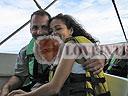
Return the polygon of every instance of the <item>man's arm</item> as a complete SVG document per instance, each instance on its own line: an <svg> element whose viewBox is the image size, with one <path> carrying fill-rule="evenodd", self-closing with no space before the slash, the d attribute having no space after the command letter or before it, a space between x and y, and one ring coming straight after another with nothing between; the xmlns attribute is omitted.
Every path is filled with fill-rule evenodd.
<svg viewBox="0 0 128 96"><path fill-rule="evenodd" d="M96 56L94 57L98 59L87 59L87 61L83 64L85 64L87 69L92 72L94 73L92 74L97 74L101 72L106 64L105 61L105 57L106 56L102 55L102 58L98 58L98 56Z"/></svg>
<svg viewBox="0 0 128 96"><path fill-rule="evenodd" d="M25 48L27 47L25 47L21 49L17 57L16 63L15 66L15 75L10 78L4 85L1 90L0 96L7 96L7 94L13 90L17 89L23 86L21 85L23 84L25 80L28 75L28 71L26 57L25 59L26 56L25 51L26 53L25 49L26 50Z"/></svg>
<svg viewBox="0 0 128 96"><path fill-rule="evenodd" d="M22 82L19 77L15 76L12 76L4 85L1 90L1 92L0 96L7 96L7 94L13 90L18 89L22 84Z"/></svg>
<svg viewBox="0 0 128 96"><path fill-rule="evenodd" d="M97 74L101 72L103 69L104 71L104 69L107 65L107 61L109 57L110 59L110 57L105 51L101 50L100 50L97 46L95 51L99 52L98 53L98 54L93 56L91 59L87 59L87 61L83 64L85 64L87 69L92 72L94 73L92 74Z"/></svg>

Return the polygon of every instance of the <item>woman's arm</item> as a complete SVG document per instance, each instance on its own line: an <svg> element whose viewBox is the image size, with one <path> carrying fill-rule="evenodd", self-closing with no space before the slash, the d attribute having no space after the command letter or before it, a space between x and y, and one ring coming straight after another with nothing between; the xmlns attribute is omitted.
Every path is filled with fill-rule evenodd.
<svg viewBox="0 0 128 96"><path fill-rule="evenodd" d="M48 83L43 85L37 89L29 93L30 95L28 96L46 96L54 94L57 94L59 92L65 81L68 77L71 71L73 63L74 63L74 59L62 59L59 65L58 65L52 80Z"/></svg>
<svg viewBox="0 0 128 96"><path fill-rule="evenodd" d="M49 83L43 85L37 89L29 93L30 95L28 96L46 96L54 94L57 94L59 92L65 81L68 77L71 72L73 64L74 64L75 60L76 57L72 58L68 59L70 58L64 58L66 57L66 53L65 55L67 49L66 48L66 44L65 47L64 46L60 61L57 67L54 75L52 79Z"/></svg>
<svg viewBox="0 0 128 96"><path fill-rule="evenodd" d="M48 83L41 86L35 90L28 93L23 94L25 93L24 92L18 91L18 94L16 92L17 91L12 91L14 92L9 94L11 95L8 96L14 96L12 95L10 94L16 94L18 95L15 96L21 96L20 94L22 94L22 96L48 96L50 95L57 94L59 92L65 81L68 77L71 72L72 68L73 65L76 57L75 57L71 59L65 58L66 49L64 46L60 61L57 67L54 75L51 81Z"/></svg>

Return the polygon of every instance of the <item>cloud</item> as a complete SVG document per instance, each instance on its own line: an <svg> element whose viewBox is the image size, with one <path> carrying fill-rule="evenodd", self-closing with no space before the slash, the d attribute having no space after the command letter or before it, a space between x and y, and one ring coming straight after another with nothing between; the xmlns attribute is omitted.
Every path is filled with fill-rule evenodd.
<svg viewBox="0 0 128 96"><path fill-rule="evenodd" d="M112 0L57 0L57 2L50 7L47 11L53 16L57 15L59 13L69 14L73 16L79 22L83 25L86 30L101 41L101 43L112 43L125 41L122 30L120 26L119 21L116 14L115 10L111 1ZM32 0L0 0L0 14L1 12L0 19L0 26L1 24L0 31L0 41L1 41L18 28L22 25L29 20L30 16L31 13L38 9L35 4ZM0 47L0 52L17 52L19 51L21 47L25 46L29 41L31 38L31 36L29 32L29 25L19 32L13 37ZM120 14L121 19L126 32L127 35L128 33L128 26L127 28L128 22L128 6L127 0L119 0L115 2L117 6L118 10ZM37 0L41 6L43 8L44 8L54 0Z"/></svg>

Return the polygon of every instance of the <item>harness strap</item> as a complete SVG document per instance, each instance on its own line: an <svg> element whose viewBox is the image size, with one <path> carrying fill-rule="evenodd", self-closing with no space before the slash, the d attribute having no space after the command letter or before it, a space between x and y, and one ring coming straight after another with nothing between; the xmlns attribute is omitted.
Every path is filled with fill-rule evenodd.
<svg viewBox="0 0 128 96"><path fill-rule="evenodd" d="M86 82L87 81L92 82L92 80L96 85L100 83L104 83L106 81L104 77L100 78L93 78L93 81L92 78L90 77L86 77L85 79L85 74L74 74L77 76L71 76L70 82L75 83L82 82ZM75 79L77 77L80 79ZM72 74L73 74L73 73L72 72Z"/></svg>
<svg viewBox="0 0 128 96"><path fill-rule="evenodd" d="M70 90L70 95L73 95L79 93L77 94L83 93L87 94L88 93L94 96L95 96L95 95L94 89L93 91L91 88L88 88L84 89L76 89ZM108 92L100 94L101 95L96 95L97 96L111 96L110 92L108 90ZM85 94L85 96L86 96L86 95Z"/></svg>
<svg viewBox="0 0 128 96"><path fill-rule="evenodd" d="M104 93L103 93L97 96L111 96L111 94L109 90L108 92Z"/></svg>
<svg viewBox="0 0 128 96"><path fill-rule="evenodd" d="M49 81L51 81L55 72L57 65L55 67L52 63L49 67Z"/></svg>
<svg viewBox="0 0 128 96"><path fill-rule="evenodd" d="M39 78L38 69L38 64L36 59L34 59L34 65L33 72L33 76L35 79Z"/></svg>
<svg viewBox="0 0 128 96"><path fill-rule="evenodd" d="M86 94L89 93L93 95L94 96L95 96L94 90L91 89L91 88L88 88L84 89L76 89L70 90L70 95L76 94L79 93L79 94L82 93Z"/></svg>

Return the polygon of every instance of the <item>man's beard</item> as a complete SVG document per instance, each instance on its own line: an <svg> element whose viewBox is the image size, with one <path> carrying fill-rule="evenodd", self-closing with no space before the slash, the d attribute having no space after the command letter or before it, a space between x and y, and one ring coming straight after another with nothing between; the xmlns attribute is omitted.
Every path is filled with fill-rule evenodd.
<svg viewBox="0 0 128 96"><path fill-rule="evenodd" d="M41 35L32 34L32 36L35 40L36 39L40 36L43 36Z"/></svg>
<svg viewBox="0 0 128 96"><path fill-rule="evenodd" d="M40 36L48 36L50 34L32 34L32 36L35 40L36 39Z"/></svg>

